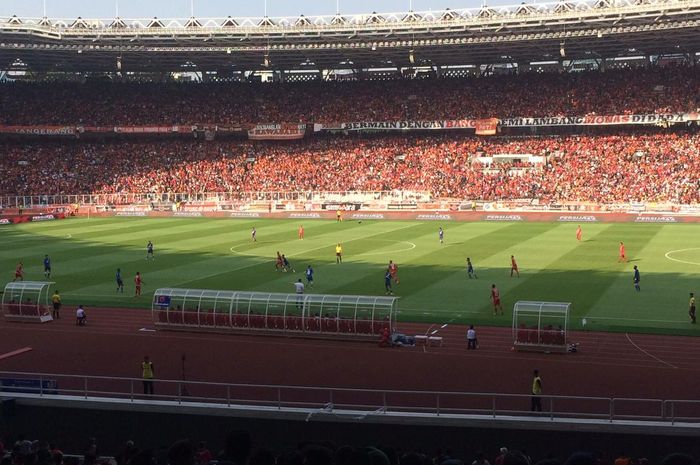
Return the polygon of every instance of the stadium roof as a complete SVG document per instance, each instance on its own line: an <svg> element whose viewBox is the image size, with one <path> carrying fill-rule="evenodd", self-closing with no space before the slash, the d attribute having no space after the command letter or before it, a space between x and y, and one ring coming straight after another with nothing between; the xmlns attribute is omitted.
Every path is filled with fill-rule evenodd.
<svg viewBox="0 0 700 465"><path fill-rule="evenodd" d="M510 62L515 63L567 59L595 59L637 55L694 54L700 50L700 0L562 0L555 3L532 4L425 12L375 13L356 15L239 18L129 19L72 19L0 17L0 69L9 69L13 63L21 63L35 71L118 71L165 71L200 70L322 69L403 67L432 64L437 66Z"/></svg>

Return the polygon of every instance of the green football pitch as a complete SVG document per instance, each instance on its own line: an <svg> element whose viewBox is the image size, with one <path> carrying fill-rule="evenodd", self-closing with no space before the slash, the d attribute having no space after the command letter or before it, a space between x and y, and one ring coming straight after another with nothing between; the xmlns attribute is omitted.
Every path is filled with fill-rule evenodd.
<svg viewBox="0 0 700 465"><path fill-rule="evenodd" d="M629 223L583 224L583 242L575 239L576 223L551 223L368 221L224 219L144 218L81 218L10 226L0 228L0 269L3 283L12 280L16 263L23 260L26 280L44 280L42 261L45 253L51 256L53 271L51 278L68 306L76 305L150 308L150 297L157 287L295 292L292 284L309 264L315 269L315 286L306 293L384 295L384 275L390 259L398 264L400 283L393 288L399 298L399 320L437 323L472 323L480 325L511 325L513 304L519 300L563 301L573 303L571 327L580 328L585 317L587 329L695 334L700 331L687 317L689 291L700 291L700 226L688 224L635 224ZM489 296L492 283L499 287L506 315L493 317ZM297 273L275 272L274 259L277 251L287 255ZM133 277L138 270L143 274L144 297L133 298ZM114 275L117 267L123 271L125 292L117 295ZM625 242L629 263L617 263L619 241ZM465 259L470 256L479 279L467 279ZM520 278L510 277L510 254L515 256L520 269ZM633 288L633 264L641 271L641 293ZM149 239L155 244L155 260L146 261L146 244ZM335 264L335 243L343 245L343 264ZM296 238L299 225L305 226L305 240ZM444 245L438 241L438 226L445 229ZM251 228L257 229L257 243L251 241Z"/></svg>

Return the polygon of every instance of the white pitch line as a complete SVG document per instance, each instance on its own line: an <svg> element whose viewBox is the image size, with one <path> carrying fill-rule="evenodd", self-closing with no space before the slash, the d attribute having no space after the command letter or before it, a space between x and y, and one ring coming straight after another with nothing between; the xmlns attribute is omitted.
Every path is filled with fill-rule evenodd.
<svg viewBox="0 0 700 465"><path fill-rule="evenodd" d="M436 315L453 314L454 310L439 310L425 311L425 308L418 309L416 308L406 308L402 307L399 309L399 313L403 312L407 312L418 313L425 315ZM466 311L462 310L461 313L456 315L456 317L462 317L462 314L473 315L482 314L486 315L486 312L480 311Z"/></svg>
<svg viewBox="0 0 700 465"><path fill-rule="evenodd" d="M393 254L405 252L412 250L416 248L416 244L409 241L401 241L383 240L386 242L391 242L399 244L404 243L410 246L407 248L395 250L368 252L357 254L360 256L383 255L389 254Z"/></svg>
<svg viewBox="0 0 700 465"><path fill-rule="evenodd" d="M632 341L628 333L626 333L627 340L636 348L645 354L659 362L664 364L670 367L675 369L677 368L676 366L665 361L651 354L637 345L637 344Z"/></svg>
<svg viewBox="0 0 700 465"><path fill-rule="evenodd" d="M700 263L698 262L687 261L674 258L670 257L671 254L676 253L694 250L700 250L700 248L685 248L687 249L682 249L672 250L665 253L665 258L674 261L681 263L693 265L700 265Z"/></svg>
<svg viewBox="0 0 700 465"><path fill-rule="evenodd" d="M305 254L312 251L333 247L338 242L334 242L330 244L303 250L297 253L291 254L285 254L289 257L293 257ZM387 234L387 230L373 234L351 239L341 243L345 244L359 240L361 240L380 235ZM264 258L258 255L243 253L234 250L247 244L241 244L239 245L230 247L230 251L234 254L243 256ZM412 225L407 225L388 231L391 233L414 226ZM275 242L271 241L267 244L274 244ZM265 260L273 260L275 257ZM398 242L408 242L406 241L395 241ZM282 241L277 243L280 244L284 242ZM367 255L365 254L357 254L360 255ZM391 253L390 251L385 253Z"/></svg>
<svg viewBox="0 0 700 465"><path fill-rule="evenodd" d="M586 315L585 318L591 321L597 320L627 321L645 322L654 323L685 323L687 320L651 320L647 319L641 320L638 318L629 318L607 317L602 317Z"/></svg>

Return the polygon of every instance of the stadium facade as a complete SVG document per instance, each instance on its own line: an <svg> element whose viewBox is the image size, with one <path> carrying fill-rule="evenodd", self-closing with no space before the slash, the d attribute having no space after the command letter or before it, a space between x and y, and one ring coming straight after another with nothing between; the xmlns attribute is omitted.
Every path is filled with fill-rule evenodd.
<svg viewBox="0 0 700 465"><path fill-rule="evenodd" d="M0 70L29 71L36 74L89 72L124 73L201 72L203 77L238 78L252 71L269 70L277 81L301 73L314 77L360 76L368 70L383 70L386 75L420 67L438 75L463 72L460 67L479 73L486 69L479 65L499 65L529 70L532 63L551 63L573 67L582 65L604 68L612 61L627 58L651 61L669 58L695 63L700 49L700 0L584 0L509 6L422 12L378 13L351 15L241 18L237 17L166 19L156 18L124 19L50 18L0 17Z"/></svg>

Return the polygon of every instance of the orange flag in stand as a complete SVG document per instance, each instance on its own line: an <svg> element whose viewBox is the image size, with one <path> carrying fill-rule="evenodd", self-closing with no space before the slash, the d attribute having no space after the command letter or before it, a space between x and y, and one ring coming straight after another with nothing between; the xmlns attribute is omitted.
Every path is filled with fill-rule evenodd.
<svg viewBox="0 0 700 465"><path fill-rule="evenodd" d="M500 121L498 118L489 118L487 119L482 119L476 120L475 125L476 131L476 135L496 135Z"/></svg>

